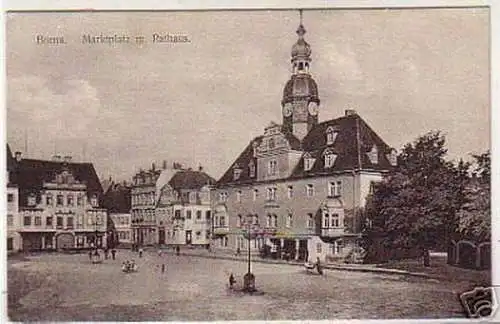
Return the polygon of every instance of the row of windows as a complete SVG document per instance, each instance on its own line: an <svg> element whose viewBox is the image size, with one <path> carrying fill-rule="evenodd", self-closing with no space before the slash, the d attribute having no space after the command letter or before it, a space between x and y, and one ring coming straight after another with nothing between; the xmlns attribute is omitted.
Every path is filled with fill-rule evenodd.
<svg viewBox="0 0 500 324"><path fill-rule="evenodd" d="M118 239L121 240L130 240L131 236L131 233L128 231L118 231Z"/></svg>
<svg viewBox="0 0 500 324"><path fill-rule="evenodd" d="M330 244L329 245L330 249L330 253L337 255L342 253L343 246L343 242L340 240L336 240L334 243ZM317 243L316 248L316 252L318 253L322 253L322 243Z"/></svg>
<svg viewBox="0 0 500 324"><path fill-rule="evenodd" d="M57 227L64 227L70 228L74 226L75 217L71 216L57 216L55 218ZM23 226L42 226L42 216L23 216ZM88 217L88 225L102 225L103 221L100 216L93 219L92 217ZM46 216L45 219L45 226L53 228L54 224L54 216ZM76 223L78 227L83 227L84 221L83 215L76 217ZM13 222L13 218L12 220L8 220L8 222Z"/></svg>
<svg viewBox="0 0 500 324"><path fill-rule="evenodd" d="M62 195L64 194L59 194L54 197L52 194L46 194L45 197L45 205L48 206L54 206L60 207L67 206L71 207L78 206L84 206L85 198L84 194L77 195L76 197L72 194ZM36 206L36 195L30 195L27 202L29 206ZM96 208L98 205L97 197L93 196L91 199L91 205ZM13 198L9 197L10 193L8 196L8 200Z"/></svg>
<svg viewBox="0 0 500 324"><path fill-rule="evenodd" d="M114 221L116 225L128 225L130 222L130 217L126 216L121 216L117 217L114 217Z"/></svg>
<svg viewBox="0 0 500 324"><path fill-rule="evenodd" d="M342 181L333 181L328 183L327 194L330 197L338 197L342 196ZM266 200L271 201L277 200L277 194L278 190L275 186L266 188ZM313 197L315 194L315 189L313 184L307 184L305 187L305 195L308 197ZM229 196L228 192L219 192L219 202L227 202ZM286 195L288 199L292 199L294 196L294 186L288 186ZM236 192L236 201L241 203L243 193L241 190ZM254 188L253 193L253 201L257 200L259 196L259 190Z"/></svg>
<svg viewBox="0 0 500 324"><path fill-rule="evenodd" d="M196 220L201 220L203 217L203 211L201 210L196 210L195 213ZM186 219L191 219L193 218L193 214L191 210L186 210ZM210 221L211 213L210 211L206 211L205 214L205 219ZM181 210L176 210L175 212L176 218L180 218L181 216Z"/></svg>
<svg viewBox="0 0 500 324"><path fill-rule="evenodd" d="M155 203L155 193L153 192L149 193L145 193L137 194L133 194L131 198L132 200L132 204L135 205L154 205Z"/></svg>
<svg viewBox="0 0 500 324"><path fill-rule="evenodd" d="M336 228L340 227L340 219L339 214L335 213L330 214L325 212L322 216L323 224L322 228ZM236 226L241 227L245 226L249 224L249 222L254 225L259 225L259 220L258 215L253 215L244 217L240 214L236 218L237 223ZM268 214L266 220L266 227L278 227L278 215L274 214ZM314 228L314 218L312 213L308 213L306 220L306 228ZM289 213L285 218L285 227L289 228L293 226L293 214ZM222 215L219 220L221 219L225 226L225 219Z"/></svg>

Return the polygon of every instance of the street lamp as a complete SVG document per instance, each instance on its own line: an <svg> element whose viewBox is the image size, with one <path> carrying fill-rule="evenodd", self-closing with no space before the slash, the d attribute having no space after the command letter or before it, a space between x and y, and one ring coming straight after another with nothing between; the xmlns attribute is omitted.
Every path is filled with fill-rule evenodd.
<svg viewBox="0 0 500 324"><path fill-rule="evenodd" d="M251 234L253 215L247 215L247 229L248 251L248 267L247 272L244 276L244 286L243 290L246 292L254 292L256 291L255 286L255 278L254 274L251 273L251 247L250 249L251 241Z"/></svg>

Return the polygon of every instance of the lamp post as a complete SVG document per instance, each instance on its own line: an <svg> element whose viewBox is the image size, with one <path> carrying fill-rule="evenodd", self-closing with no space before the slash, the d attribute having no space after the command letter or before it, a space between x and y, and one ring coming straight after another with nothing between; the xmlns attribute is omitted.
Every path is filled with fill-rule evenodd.
<svg viewBox="0 0 500 324"><path fill-rule="evenodd" d="M247 272L244 276L244 286L243 290L246 292L252 293L256 291L255 286L255 277L251 272L251 251L250 247L251 243L251 235L252 215L247 215L247 227L248 249L248 267Z"/></svg>

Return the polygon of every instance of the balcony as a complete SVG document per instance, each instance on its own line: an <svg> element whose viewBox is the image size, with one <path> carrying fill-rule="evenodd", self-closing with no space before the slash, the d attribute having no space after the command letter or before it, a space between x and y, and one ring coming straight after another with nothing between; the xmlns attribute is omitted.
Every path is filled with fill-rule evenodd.
<svg viewBox="0 0 500 324"><path fill-rule="evenodd" d="M343 227L337 227L333 228L321 228L321 235L319 236L328 237L340 237L344 235L345 233L345 228Z"/></svg>

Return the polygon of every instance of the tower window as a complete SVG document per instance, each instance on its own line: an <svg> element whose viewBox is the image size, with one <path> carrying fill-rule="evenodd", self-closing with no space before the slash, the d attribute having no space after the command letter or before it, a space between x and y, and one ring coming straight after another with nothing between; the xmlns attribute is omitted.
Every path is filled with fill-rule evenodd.
<svg viewBox="0 0 500 324"><path fill-rule="evenodd" d="M302 71L304 67L303 62L300 62L299 65L298 70L301 71Z"/></svg>

